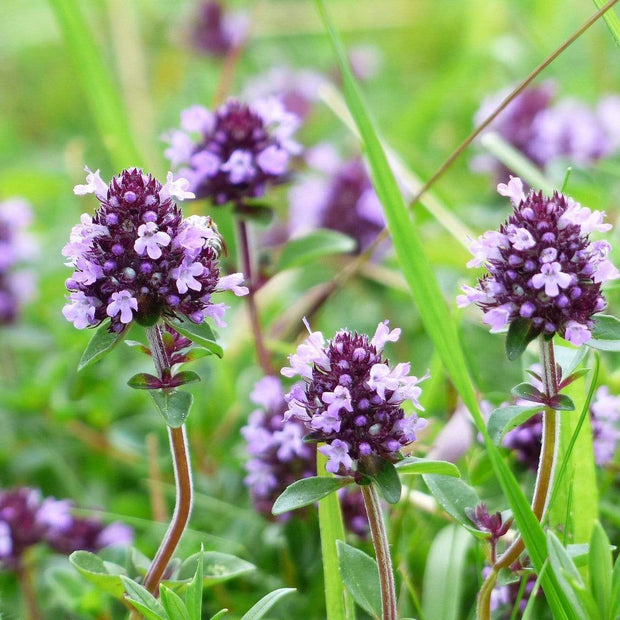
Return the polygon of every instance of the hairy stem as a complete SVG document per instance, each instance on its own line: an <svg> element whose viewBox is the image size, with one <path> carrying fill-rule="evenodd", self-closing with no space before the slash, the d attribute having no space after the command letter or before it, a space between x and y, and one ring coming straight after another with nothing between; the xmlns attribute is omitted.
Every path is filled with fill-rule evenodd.
<svg viewBox="0 0 620 620"><path fill-rule="evenodd" d="M185 426L176 428L168 427L170 446L174 469L176 492L176 499L174 512L167 531L145 578L144 587L152 593L156 593L165 570L171 560L189 520L192 504L192 487L191 468ZM153 327L147 329L147 335L156 369L160 378L170 374L170 363L163 344L161 326L158 324Z"/></svg>
<svg viewBox="0 0 620 620"><path fill-rule="evenodd" d="M270 358L264 343L264 339L261 327L255 295L256 288L251 249L249 240L248 225L244 220L238 218L237 223L239 235L242 267L246 280L249 291L247 298L250 321L255 343L258 360L262 370L267 375L274 375L274 370Z"/></svg>
<svg viewBox="0 0 620 620"><path fill-rule="evenodd" d="M532 502L532 510L539 521L543 520L547 506L554 472L559 419L557 412L546 406L543 412L543 426L541 444L541 451L535 487ZM519 536L494 563L491 571L485 580L478 595L478 620L487 620L490 616L490 598L499 570L508 567L514 563L525 548L522 537ZM541 335L539 341L542 370L543 390L547 397L551 398L558 393L559 378L557 372L552 339L547 340Z"/></svg>
<svg viewBox="0 0 620 620"><path fill-rule="evenodd" d="M21 556L18 560L17 566L15 571L23 598L25 610L25 620L42 620L43 617L37 603L36 590L31 567L25 558Z"/></svg>
<svg viewBox="0 0 620 620"><path fill-rule="evenodd" d="M366 510L368 517L378 567L381 590L382 608L382 620L398 620L397 605L394 577L386 531L377 491L374 484L361 486Z"/></svg>

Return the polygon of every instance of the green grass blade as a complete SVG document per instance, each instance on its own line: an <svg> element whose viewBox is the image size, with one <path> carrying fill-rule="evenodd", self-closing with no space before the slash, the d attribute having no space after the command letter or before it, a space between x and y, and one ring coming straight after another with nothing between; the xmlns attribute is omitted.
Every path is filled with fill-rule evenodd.
<svg viewBox="0 0 620 620"><path fill-rule="evenodd" d="M423 248L419 234L410 217L377 134L362 101L359 91L350 70L344 48L326 13L323 0L315 0L335 52L342 77L345 99L361 136L370 165L375 190L383 206L392 238L403 272L411 290L421 318L449 375L483 436L496 475L512 509L534 567L540 572L547 556L546 541L543 531L517 482L489 437L479 410L455 324L444 301L438 284ZM574 612L553 574L544 573L543 584L548 602L556 618L574 618Z"/></svg>
<svg viewBox="0 0 620 620"><path fill-rule="evenodd" d="M325 588L326 608L326 620L355 620L354 602L345 589L340 576L337 548L337 540L345 541L345 535L339 499L336 493L332 493L319 501L318 505ZM317 475L322 476L332 476L324 469L328 458L317 451Z"/></svg>
<svg viewBox="0 0 620 620"><path fill-rule="evenodd" d="M132 137L126 114L121 101L118 88L95 43L97 38L90 27L82 12L83 4L75 0L48 0L51 6L71 56L76 66L77 74L82 82L82 87L104 144L108 150L111 161L117 169L141 165L141 159Z"/></svg>
<svg viewBox="0 0 620 620"><path fill-rule="evenodd" d="M620 20L615 12L615 8L610 10L606 11L603 17L617 45L620 46ZM606 4L606 0L593 0L597 8L600 9Z"/></svg>

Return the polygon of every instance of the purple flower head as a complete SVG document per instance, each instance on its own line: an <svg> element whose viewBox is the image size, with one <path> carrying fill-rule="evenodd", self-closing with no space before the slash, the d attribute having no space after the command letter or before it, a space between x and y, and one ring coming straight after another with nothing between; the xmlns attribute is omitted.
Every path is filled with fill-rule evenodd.
<svg viewBox="0 0 620 620"><path fill-rule="evenodd" d="M246 449L250 457L245 466L247 475L244 481L249 488L252 500L256 510L270 516L274 501L290 484L302 478L316 475L316 443L304 443L303 438L307 433L306 425L300 420L292 418L285 422L283 417L288 408L281 382L277 377L267 376L257 382L250 396L251 400L260 407L250 414L247 425L242 428L241 432L247 443ZM339 494L345 524L350 531L361 537L366 537L368 533L368 524L362 495L359 490L341 489ZM290 513L286 513L279 518L289 519ZM303 390L302 382L297 382L296 387Z"/></svg>
<svg viewBox="0 0 620 620"><path fill-rule="evenodd" d="M406 417L401 405L409 399L417 409L423 410L418 400L422 389L417 385L429 375L419 378L409 375L409 364L397 364L393 369L382 355L385 342L398 340L400 329L390 330L386 321L379 324L373 338L344 330L337 332L332 340L326 342L321 332L311 332L308 338L289 359L292 366L282 368L282 374L289 377L300 375L305 381L305 386L292 389L286 397L290 406L284 419L297 419L303 421L315 440L326 443L318 449L329 458L326 470L343 475L355 475L360 460L372 455L394 461L398 459L400 449L416 440L416 431L426 423L414 413Z"/></svg>
<svg viewBox="0 0 620 620"><path fill-rule="evenodd" d="M325 76L312 69L295 69L285 65L279 65L271 68L265 72L249 79L244 90L244 99L249 101L271 97L278 97L288 111L303 119L308 116L314 104L318 99L319 89L328 80Z"/></svg>
<svg viewBox="0 0 620 620"><path fill-rule="evenodd" d="M114 522L106 526L96 518L84 518L72 516L64 527L51 528L46 537L46 541L56 552L67 555L77 550L84 550L94 553L107 546L127 546L133 543L133 530L128 526L119 522Z"/></svg>
<svg viewBox="0 0 620 620"><path fill-rule="evenodd" d="M473 259L468 263L469 267L485 266L489 272L478 282L477 288L463 287L464 294L456 298L460 308L475 302L484 312L484 322L491 326L491 332L501 331L519 317L530 320L534 331L550 336L557 333L578 347L591 339L592 316L605 308L606 302L601 293L601 284L608 280L618 278L620 274L607 258L611 248L606 241L590 241L590 233L608 231L612 225L603 223L604 212L594 211L555 191L551 198L531 190L526 197L520 178L511 177L510 183L497 186L499 193L510 198L513 205L513 213L497 231L489 231L471 244Z"/></svg>
<svg viewBox="0 0 620 620"><path fill-rule="evenodd" d="M76 186L74 192L79 195L94 193L101 204L93 217L83 213L80 223L72 229L69 243L63 248L63 254L75 271L65 284L70 293L63 315L79 329L96 325L110 317L110 331L121 332L134 320L144 324L153 324L161 315L172 316L182 315L199 324L209 315L220 325L224 306L212 303L211 297L214 292L231 289L238 295L247 294L247 288L240 286L241 274L220 278L218 259L221 241L209 217L192 216L184 219L173 199L181 200L193 197L184 178L174 180L170 172L165 185L138 169L125 169L106 186L97 172L88 171L87 184Z"/></svg>
<svg viewBox="0 0 620 620"><path fill-rule="evenodd" d="M287 407L281 382L277 377L267 376L257 382L250 398L259 407L250 414L247 425L242 428L241 432L247 443L247 451L250 457L245 466L247 473L245 482L249 489L255 508L268 516L275 500L288 485L301 478L314 475L316 471L316 445L304 443L305 427L301 421L293 420L284 425L283 416Z"/></svg>
<svg viewBox="0 0 620 620"><path fill-rule="evenodd" d="M47 522L39 518L39 514L42 504L42 497L38 490L25 487L21 487L13 490L7 490L0 492L0 565L12 569L16 568L25 549L44 540L49 527Z"/></svg>
<svg viewBox="0 0 620 620"><path fill-rule="evenodd" d="M506 534L512 522L508 521L504 522L501 513L497 512L491 515L484 503L478 503L472 511L472 509L466 509L467 515L480 531L484 531L489 533L494 541L500 538Z"/></svg>
<svg viewBox="0 0 620 620"><path fill-rule="evenodd" d="M214 113L196 104L181 114L182 130L177 130L166 136L171 146L164 152L174 167L181 166L180 174L189 180L189 189L199 198L209 198L216 206L231 202L242 204L246 199L263 196L268 185L283 182L287 176L291 156L299 153L301 147L291 138L299 124L298 117L287 111L281 101L275 98L269 98L249 105L233 99L229 100Z"/></svg>
<svg viewBox="0 0 620 620"><path fill-rule="evenodd" d="M31 220L31 210L29 204L24 200L17 198L12 198L0 203L0 325L12 323L17 317L20 305L31 297L34 287L32 275L21 267L23 263L31 259L36 252L36 247L32 239L27 232L27 228Z"/></svg>
<svg viewBox="0 0 620 620"><path fill-rule="evenodd" d="M343 162L329 145L319 145L308 154L308 162L321 173L310 175L291 188L289 195L290 203L290 232L292 236L299 236L317 228L327 228L344 233L357 240L358 251L364 250L384 227L385 223L382 207L374 190L362 159L356 158Z"/></svg>
<svg viewBox="0 0 620 620"><path fill-rule="evenodd" d="M194 45L197 49L207 54L218 57L224 56L232 49L241 44L248 34L249 26L249 20L245 13L225 12L221 2L208 0L198 6L198 14L194 21L192 37Z"/></svg>

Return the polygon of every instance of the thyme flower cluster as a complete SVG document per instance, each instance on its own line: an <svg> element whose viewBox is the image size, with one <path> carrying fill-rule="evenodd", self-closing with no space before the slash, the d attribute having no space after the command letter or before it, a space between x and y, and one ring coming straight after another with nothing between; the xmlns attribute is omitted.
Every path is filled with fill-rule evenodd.
<svg viewBox="0 0 620 620"><path fill-rule="evenodd" d="M10 324L17 318L20 304L29 297L34 286L32 276L19 266L22 262L29 259L34 252L35 245L26 231L32 217L30 206L25 200L18 198L11 198L0 203L0 324Z"/></svg>
<svg viewBox="0 0 620 620"><path fill-rule="evenodd" d="M79 225L74 227L63 253L75 271L65 284L70 293L63 315L79 329L99 324L110 317L110 331L121 332L134 320L146 325L154 324L160 316L184 316L194 323L200 323L208 316L221 326L226 305L211 302L212 293L230 289L237 295L247 294L247 288L240 286L244 276L239 273L221 277L218 260L221 242L210 218L193 215L185 219L173 199L194 198L185 179L174 180L171 172L163 186L158 180L136 168L124 170L106 186L98 172L88 170L87 184L75 186L74 192L79 195L94 193L101 204L93 217L83 214Z"/></svg>
<svg viewBox="0 0 620 620"><path fill-rule="evenodd" d="M94 552L111 545L130 545L133 539L133 530L120 522L115 522L106 526L97 519L77 517L72 514L72 503L68 500L58 500L52 497L43 497L40 490L26 487L0 491L0 567L15 569L19 567L23 553L28 547L43 542L59 553L68 554L79 549Z"/></svg>
<svg viewBox="0 0 620 620"><path fill-rule="evenodd" d="M207 198L217 205L228 203L242 204L246 199L263 196L268 185L282 182L287 176L291 156L299 153L302 148L291 138L300 123L298 117L285 109L281 101L273 97L249 105L234 99L228 100L214 113L199 105L195 105L181 112L181 130L175 130L167 136L170 146L165 152L173 168L179 167L179 174L189 180L189 189L199 198Z"/></svg>
<svg viewBox="0 0 620 620"><path fill-rule="evenodd" d="M410 367L409 363L400 363L392 368L382 354L385 343L398 341L400 329L389 330L388 320L379 324L373 338L344 330L337 332L332 340L326 342L321 331L311 332L306 322L310 335L289 358L291 366L282 369L282 374L288 377L301 376L305 381L295 385L286 397L290 405L284 419L296 418L303 421L315 440L326 443L318 449L328 457L327 472L355 476L360 461L367 457L377 456L392 461L398 460L400 449L416 440L416 431L424 426L426 422L413 413L407 417L401 405L409 399L418 410L423 410L418 400L422 389L417 385L426 377L409 376Z"/></svg>
<svg viewBox="0 0 620 620"><path fill-rule="evenodd" d="M557 333L578 347L590 340L593 323L592 316L605 308L606 302L601 292L603 282L620 277L620 273L607 257L611 250L610 244L604 240L590 241L590 233L608 231L612 226L603 222L605 214L582 206L571 198L555 191L551 198L533 190L525 195L521 179L512 176L510 182L498 186L499 194L510 197L513 207L513 213L498 231L488 231L470 245L473 257L467 267L485 266L489 272L479 280L477 287L463 286L464 294L456 299L460 308L475 302L484 312L484 322L491 326L491 332L498 332L520 317L530 321L534 332L550 336Z"/></svg>

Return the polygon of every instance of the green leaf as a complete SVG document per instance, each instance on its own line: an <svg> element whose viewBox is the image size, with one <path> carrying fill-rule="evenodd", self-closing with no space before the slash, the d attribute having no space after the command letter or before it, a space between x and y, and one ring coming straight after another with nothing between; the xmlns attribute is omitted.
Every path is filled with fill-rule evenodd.
<svg viewBox="0 0 620 620"><path fill-rule="evenodd" d="M359 459L358 466L358 472L366 476L376 483L378 491L381 495L388 503L393 504L397 503L401 497L402 486L397 472L394 465L383 458L376 456L370 456Z"/></svg>
<svg viewBox="0 0 620 620"><path fill-rule="evenodd" d="M196 564L196 570L192 579L188 584L185 596L190 619L191 620L202 620L202 604L204 551L202 546Z"/></svg>
<svg viewBox="0 0 620 620"><path fill-rule="evenodd" d="M607 10L604 14L603 17L617 45L620 46L620 20L615 12L613 8L611 10ZM593 0L595 5L600 9L606 4L606 0Z"/></svg>
<svg viewBox="0 0 620 620"><path fill-rule="evenodd" d="M171 380L171 386L176 387L191 383L200 382L201 380L200 376L196 372L192 371L183 371L174 375Z"/></svg>
<svg viewBox="0 0 620 620"><path fill-rule="evenodd" d="M76 570L103 591L120 600L123 598L125 590L121 577L124 572L122 567L105 562L95 554L85 551L80 550L74 552L69 556L69 560Z"/></svg>
<svg viewBox="0 0 620 620"><path fill-rule="evenodd" d="M466 558L468 549L473 540L466 531L456 525L448 525L439 532L434 538L427 558L423 584L422 601L424 616L430 620L459 620L462 616L461 602L467 570Z"/></svg>
<svg viewBox="0 0 620 620"><path fill-rule="evenodd" d="M611 606L609 620L615 620L620 614L620 555L619 553L614 564L612 578L612 585Z"/></svg>
<svg viewBox="0 0 620 620"><path fill-rule="evenodd" d="M351 483L351 478L346 478L324 477L323 476L304 478L299 480L287 487L283 493L276 500L272 508L272 514L279 515L311 504L327 496L337 490Z"/></svg>
<svg viewBox="0 0 620 620"><path fill-rule="evenodd" d="M127 334L128 330L126 329L120 334L108 331L108 321L97 329L88 344L80 360L78 367L78 371L82 370L100 359L112 350Z"/></svg>
<svg viewBox="0 0 620 620"><path fill-rule="evenodd" d="M610 541L600 523L597 521L593 529L590 545L589 564L590 590L598 607L600 618L606 619L611 617L612 599L612 577L613 573L612 556Z"/></svg>
<svg viewBox="0 0 620 620"><path fill-rule="evenodd" d="M490 413L487 426L489 435L496 445L500 445L505 435L510 431L522 424L541 411L542 406L533 407L531 406L515 406L502 407L494 410Z"/></svg>
<svg viewBox="0 0 620 620"><path fill-rule="evenodd" d="M155 376L148 373L138 373L130 378L127 383L131 387L135 389L145 389L150 390L157 389L161 386L161 382L158 377Z"/></svg>
<svg viewBox="0 0 620 620"><path fill-rule="evenodd" d="M319 501L318 508L325 597L326 616L327 620L355 620L355 605L353 600L346 590L341 578L337 550L337 540L345 540L345 534L340 501L336 493L332 493ZM326 471L327 456L317 451L317 471L320 478L333 479L333 475Z"/></svg>
<svg viewBox="0 0 620 620"><path fill-rule="evenodd" d="M376 619L380 619L382 614L381 591L377 564L374 558L338 539L337 546L340 572L344 585L351 594L356 603Z"/></svg>
<svg viewBox="0 0 620 620"><path fill-rule="evenodd" d="M167 425L173 428L178 428L183 425L189 414L193 401L193 395L187 392L174 390L150 390L149 393L153 399L157 409L164 419Z"/></svg>
<svg viewBox="0 0 620 620"><path fill-rule="evenodd" d="M466 509L474 509L481 501L475 490L460 479L448 476L427 474L423 476L424 481L433 496L446 512L471 533L478 538L485 538L486 534L476 529L466 513Z"/></svg>
<svg viewBox="0 0 620 620"><path fill-rule="evenodd" d="M550 609L559 618L574 618L575 614L552 571L542 571L547 556L545 535L514 475L503 460L498 449L489 438L471 380L455 322L448 311L432 267L427 258L418 228L413 223L398 187L375 129L362 100L348 64L347 55L338 34L329 20L323 0L315 1L332 44L340 70L345 97L350 112L360 134L371 169L373 185L382 204L397 256L414 299L422 322L455 387L472 416L479 431L482 435L496 476L514 514L515 520L524 540L527 551L537 572L542 575L541 580Z"/></svg>
<svg viewBox="0 0 620 620"><path fill-rule="evenodd" d="M505 343L506 353L509 360L514 361L520 357L527 347L529 343L537 337L540 332L540 329L535 328L531 320L520 317L511 322L507 334Z"/></svg>
<svg viewBox="0 0 620 620"><path fill-rule="evenodd" d="M592 339L585 344L592 348L605 351L620 351L620 321L615 317L607 315L596 315L594 318L594 326L592 330Z"/></svg>
<svg viewBox="0 0 620 620"><path fill-rule="evenodd" d="M566 550L552 531L547 532L549 560L552 569L558 580L560 586L567 599L571 604L578 618L586 620L596 617L589 614L587 609L588 605L584 599L585 587L581 575Z"/></svg>
<svg viewBox="0 0 620 620"><path fill-rule="evenodd" d="M218 620L223 617L227 614L229 610L226 608L219 610L213 617L212 615L211 620Z"/></svg>
<svg viewBox="0 0 620 620"><path fill-rule="evenodd" d="M394 464L399 474L433 474L456 477L460 477L460 473L456 465L450 462L425 459L416 457L408 457Z"/></svg>
<svg viewBox="0 0 620 620"><path fill-rule="evenodd" d="M181 598L173 591L164 585L160 585L160 596L163 607L168 614L171 620L191 620L185 604Z"/></svg>
<svg viewBox="0 0 620 620"><path fill-rule="evenodd" d="M266 595L251 608L240 620L259 620L264 617L267 612L279 601L286 596L296 591L295 588L282 588L275 590Z"/></svg>
<svg viewBox="0 0 620 620"><path fill-rule="evenodd" d="M121 169L131 166L142 166L142 160L134 141L120 95L120 91L113 78L112 72L103 60L103 52L95 45L100 39L85 19L82 12L84 4L78 0L49 0L69 52L69 56L76 65L75 75L81 80L84 94L95 120L103 143L107 148L116 168Z"/></svg>
<svg viewBox="0 0 620 620"><path fill-rule="evenodd" d="M548 406L553 409L557 411L575 411L575 405L572 400L568 395L564 394L557 394L548 402Z"/></svg>
<svg viewBox="0 0 620 620"><path fill-rule="evenodd" d="M532 385L524 382L512 388L511 394L518 398L521 398L529 401L538 402L542 402L544 396L539 389Z"/></svg>
<svg viewBox="0 0 620 620"><path fill-rule="evenodd" d="M197 344L203 347L220 358L222 358L224 354L223 348L216 342L216 337L211 327L206 321L200 324L194 323L188 320L183 320L176 318L164 318L165 322L171 327Z"/></svg>
<svg viewBox="0 0 620 620"><path fill-rule="evenodd" d="M182 591L194 581L199 570L199 566L202 561L202 571L203 576L201 588L211 586L240 576L256 569L253 564L233 555L215 551L193 553L183 562L174 581L165 581L166 585L178 591Z"/></svg>
<svg viewBox="0 0 620 620"><path fill-rule="evenodd" d="M323 229L314 231L303 237L289 241L283 248L276 266L277 271L281 271L313 262L325 256L330 255L346 253L354 251L357 243L352 238L337 231Z"/></svg>
<svg viewBox="0 0 620 620"><path fill-rule="evenodd" d="M121 576L121 578L127 594L126 600L128 601L149 620L171 620L161 603L149 592L145 588L126 576Z"/></svg>

